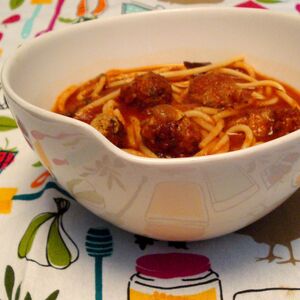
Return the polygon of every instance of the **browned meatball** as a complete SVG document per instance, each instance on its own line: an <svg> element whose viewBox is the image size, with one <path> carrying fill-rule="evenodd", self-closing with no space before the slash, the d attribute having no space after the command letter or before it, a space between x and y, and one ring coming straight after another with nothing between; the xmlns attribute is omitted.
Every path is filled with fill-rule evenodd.
<svg viewBox="0 0 300 300"><path fill-rule="evenodd" d="M245 124L249 126L252 130L255 137L262 140L269 139L273 139L285 135L294 131L300 128L300 113L298 109L288 108L277 108L279 107L273 109L269 108L263 108L251 109L244 112L242 117L234 118L229 122L228 127L232 126L236 124Z"/></svg>
<svg viewBox="0 0 300 300"><path fill-rule="evenodd" d="M109 115L107 114L101 113L92 120L91 125L95 128L114 144L119 147L123 147L124 145L126 136L125 129L122 123L114 116Z"/></svg>
<svg viewBox="0 0 300 300"><path fill-rule="evenodd" d="M190 81L190 85L188 93L188 101L199 103L200 105L217 108L233 107L237 104L247 103L250 92L248 91L244 91L236 85L234 77L225 74L214 72L208 72L210 73L201 74L196 76Z"/></svg>
<svg viewBox="0 0 300 300"><path fill-rule="evenodd" d="M152 72L148 72L148 73L138 76L133 80L133 82L121 88L120 97L120 101L126 104L135 106L141 108L149 107L154 106L160 104L166 104L171 102L172 98L172 92L171 87L168 81L163 77L159 75Z"/></svg>
<svg viewBox="0 0 300 300"><path fill-rule="evenodd" d="M149 110L149 117L142 123L141 134L145 145L160 157L181 157L192 156L199 150L198 145L201 139L200 129L199 125L187 118L178 110L169 105L159 105Z"/></svg>
<svg viewBox="0 0 300 300"><path fill-rule="evenodd" d="M251 128L253 133L256 138L260 139L264 139L269 137L272 136L275 121L275 117L274 113L271 109L267 108L259 108L255 109L250 109L246 111L242 112L242 116L237 118L234 118L230 121L229 121L227 126L230 127L237 124L243 124L247 125Z"/></svg>
<svg viewBox="0 0 300 300"><path fill-rule="evenodd" d="M276 120L274 126L274 136L279 137L297 130L300 129L300 113L298 109L286 108L284 109L279 109L275 110L275 116Z"/></svg>
<svg viewBox="0 0 300 300"><path fill-rule="evenodd" d="M249 126L252 130L255 137L260 138L264 138L272 135L273 134L273 130L275 119L274 112L270 109L254 109L248 112L248 124Z"/></svg>

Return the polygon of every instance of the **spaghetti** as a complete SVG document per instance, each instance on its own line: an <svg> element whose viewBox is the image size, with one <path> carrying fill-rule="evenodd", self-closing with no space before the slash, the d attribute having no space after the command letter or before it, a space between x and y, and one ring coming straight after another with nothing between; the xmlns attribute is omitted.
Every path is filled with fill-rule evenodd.
<svg viewBox="0 0 300 300"><path fill-rule="evenodd" d="M125 151L134 155L155 158L166 158L210 155L243 149L261 144L300 129L300 94L296 90L281 82L260 74L242 57L236 57L223 62L213 63L199 63L165 64L146 66L129 69L116 69L110 70L84 83L72 86L63 91L57 98L53 111L86 122L95 128L114 144Z"/></svg>

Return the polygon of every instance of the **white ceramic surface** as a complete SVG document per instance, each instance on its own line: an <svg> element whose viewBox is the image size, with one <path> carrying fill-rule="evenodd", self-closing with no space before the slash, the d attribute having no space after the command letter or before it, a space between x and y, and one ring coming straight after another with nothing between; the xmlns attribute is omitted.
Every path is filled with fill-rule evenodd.
<svg viewBox="0 0 300 300"><path fill-rule="evenodd" d="M266 11L241 9L201 9L164 11L109 18L72 26L68 29L50 33L22 45L5 64L2 73L3 88L9 105L26 139L39 156L42 162L63 187L67 190L83 205L101 217L129 231L159 239L174 240L194 240L205 239L225 234L241 228L266 214L279 205L298 188L300 181L299 141L300 130L271 142L248 149L230 153L198 158L164 159L151 159L132 156L115 147L94 129L86 124L49 111L58 93L70 84L81 82L107 69L115 67L128 67L159 63L180 62L184 60L197 61L220 61L241 54L260 71L300 88L300 49L299 36L300 20L298 16L277 14Z"/></svg>

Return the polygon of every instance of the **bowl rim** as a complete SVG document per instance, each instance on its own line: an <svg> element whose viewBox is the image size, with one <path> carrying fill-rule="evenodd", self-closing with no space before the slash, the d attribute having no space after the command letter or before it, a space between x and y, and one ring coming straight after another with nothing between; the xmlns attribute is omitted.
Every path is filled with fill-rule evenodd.
<svg viewBox="0 0 300 300"><path fill-rule="evenodd" d="M225 13L237 15L247 15L254 16L261 15L270 17L276 19L276 18L289 19L300 24L299 16L290 13L273 11L261 9L242 8L232 7L209 7L180 8L136 13L138 14L132 14L113 16L108 16L104 18L78 24L58 30L52 31L35 39L29 39L23 43L21 47L17 48L4 62L1 72L1 79L3 91L11 100L31 113L39 115L49 120L61 122L81 127L86 130L102 142L106 148L116 156L131 163L151 166L155 165L171 167L173 166L190 165L201 163L208 163L232 158L241 159L261 153L267 153L287 143L295 140L300 137L300 129L286 135L256 146L254 146L244 149L223 153L197 157L169 158L156 158L140 157L126 152L113 144L90 125L75 119L67 117L39 107L28 102L17 94L13 89L8 79L12 64L17 57L23 52L37 44L46 43L52 39L56 39L60 37L85 28L101 26L101 24L106 24L111 22L115 23L119 21L126 22L126 20L140 20L147 23L147 19L151 19L151 17L159 15L194 14L198 14L208 12L214 14Z"/></svg>

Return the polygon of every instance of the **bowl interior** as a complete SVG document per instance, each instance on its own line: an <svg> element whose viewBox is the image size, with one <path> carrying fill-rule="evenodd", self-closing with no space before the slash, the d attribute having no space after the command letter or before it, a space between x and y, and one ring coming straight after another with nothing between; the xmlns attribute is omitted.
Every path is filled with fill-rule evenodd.
<svg viewBox="0 0 300 300"><path fill-rule="evenodd" d="M24 44L8 62L4 71L3 77L14 92L19 96L32 104L48 110L51 108L58 93L68 86L88 79L110 68L128 67L161 63L176 63L184 60L193 61L215 61L224 60L237 55L244 55L251 64L264 73L300 88L299 31L300 20L294 16L287 16L279 14L245 9L196 9L148 13L110 18L72 26L68 29L48 34L30 42Z"/></svg>

